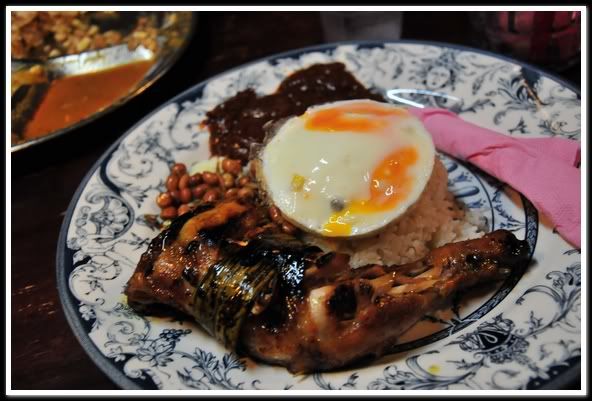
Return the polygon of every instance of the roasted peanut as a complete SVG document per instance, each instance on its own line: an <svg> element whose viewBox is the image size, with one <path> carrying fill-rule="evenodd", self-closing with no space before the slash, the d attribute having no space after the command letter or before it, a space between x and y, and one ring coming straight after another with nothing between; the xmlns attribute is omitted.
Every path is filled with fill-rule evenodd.
<svg viewBox="0 0 592 401"><path fill-rule="evenodd" d="M223 171L236 175L240 174L242 170L242 165L240 160L234 159L225 158L222 162L222 167Z"/></svg>
<svg viewBox="0 0 592 401"><path fill-rule="evenodd" d="M237 188L229 188L225 193L225 197L230 199L235 198L239 195L238 194L239 189Z"/></svg>
<svg viewBox="0 0 592 401"><path fill-rule="evenodd" d="M173 200L170 194L166 192L162 193L161 193L157 196L156 201L157 205L162 208L165 208L169 206L173 203Z"/></svg>
<svg viewBox="0 0 592 401"><path fill-rule="evenodd" d="M209 188L210 187L206 184L200 184L193 188L192 189L192 194L195 199L199 199L202 198Z"/></svg>
<svg viewBox="0 0 592 401"><path fill-rule="evenodd" d="M170 196L171 196L175 203L181 203L180 196L180 192L179 190L175 190L173 191L169 191Z"/></svg>
<svg viewBox="0 0 592 401"><path fill-rule="evenodd" d="M177 163L172 167L171 172L174 174L178 176L181 176L186 173L187 169L186 170L186 165L182 163Z"/></svg>
<svg viewBox="0 0 592 401"><path fill-rule="evenodd" d="M180 177L178 185L179 189L183 190L181 189L188 188L189 186L189 184L190 176L186 173Z"/></svg>
<svg viewBox="0 0 592 401"><path fill-rule="evenodd" d="M174 191L178 189L179 177L175 175L170 175L167 179L166 183L166 187L169 192Z"/></svg>
<svg viewBox="0 0 592 401"><path fill-rule="evenodd" d="M212 188L214 189L210 189L204 194L203 199L204 202L213 202L219 199L220 197L220 192L218 189Z"/></svg>
<svg viewBox="0 0 592 401"><path fill-rule="evenodd" d="M192 199L192 193L191 189L190 189L186 187L186 188L181 189L179 192L179 196L180 202L184 204L190 202Z"/></svg>
<svg viewBox="0 0 592 401"><path fill-rule="evenodd" d="M241 187L243 187L251 182L251 180L249 176L241 176L238 181L238 185Z"/></svg>
<svg viewBox="0 0 592 401"><path fill-rule="evenodd" d="M208 172L204 172L202 175L203 181L207 184L212 185L210 186L215 186L219 185L219 178L217 174L216 173Z"/></svg>
<svg viewBox="0 0 592 401"><path fill-rule="evenodd" d="M222 174L222 180L224 188L226 188L226 189L234 187L235 183L235 176L229 173L226 173Z"/></svg>
<svg viewBox="0 0 592 401"><path fill-rule="evenodd" d="M254 198L255 194L253 190L250 188L242 188L238 191L237 195L240 200L244 201L248 201Z"/></svg>
<svg viewBox="0 0 592 401"><path fill-rule="evenodd" d="M166 220L175 218L176 216L177 218L177 208L176 208L173 206L169 206L169 207L162 209L160 214L161 218Z"/></svg>
<svg viewBox="0 0 592 401"><path fill-rule="evenodd" d="M189 177L189 185L190 187L194 187L201 183L202 181L202 177L200 173L198 173Z"/></svg>

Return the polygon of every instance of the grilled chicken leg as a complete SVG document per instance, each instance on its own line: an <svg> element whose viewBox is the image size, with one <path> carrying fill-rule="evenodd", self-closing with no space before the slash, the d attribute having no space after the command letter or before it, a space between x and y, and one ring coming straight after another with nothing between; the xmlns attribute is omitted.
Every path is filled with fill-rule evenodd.
<svg viewBox="0 0 592 401"><path fill-rule="evenodd" d="M322 371L342 367L366 357L384 355L396 342L398 337L426 314L440 307L458 290L503 278L514 268L527 262L529 253L528 244L507 231L498 230L478 239L454 243L435 249L421 260L401 266L370 265L354 269L349 266L349 255L324 252L316 247L308 246L297 239L279 233L262 208L233 201L224 201L214 205L205 205L176 219L169 227L153 240L128 283L125 293L131 306L142 311L153 304L165 304L194 317L204 328L227 346L266 362L285 366L292 372Z"/></svg>

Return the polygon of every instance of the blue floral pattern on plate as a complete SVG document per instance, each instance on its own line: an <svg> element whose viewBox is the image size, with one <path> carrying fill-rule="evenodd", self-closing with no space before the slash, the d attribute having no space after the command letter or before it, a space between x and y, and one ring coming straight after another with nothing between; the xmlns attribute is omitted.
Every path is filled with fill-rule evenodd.
<svg viewBox="0 0 592 401"><path fill-rule="evenodd" d="M581 350L580 295L580 254L539 221L535 208L521 195L473 167L439 154L449 173L449 189L471 210L478 213L487 229L505 228L528 240L534 251L533 262L525 271L517 272L490 292L457 301L450 309L425 317L418 329L393 349L393 353L365 366L339 372L294 376L282 368L259 364L229 352L192 322L179 317L159 318L138 315L126 305L123 289L143 251L156 233L142 216L158 212L153 198L163 189L168 170L175 161L190 163L209 157L208 134L199 125L208 110L248 86L263 94L272 92L289 73L315 63L341 61L365 85L383 93L393 91L402 103L449 108L468 120L513 136L557 136L578 140L580 129L580 98L577 92L529 67L472 50L433 44L396 42L330 45L279 55L229 71L187 91L143 120L110 149L85 179L71 205L63 227L58 250L58 279L62 300L70 323L93 359L114 381L126 388L193 389L477 389L538 388L578 361Z"/></svg>

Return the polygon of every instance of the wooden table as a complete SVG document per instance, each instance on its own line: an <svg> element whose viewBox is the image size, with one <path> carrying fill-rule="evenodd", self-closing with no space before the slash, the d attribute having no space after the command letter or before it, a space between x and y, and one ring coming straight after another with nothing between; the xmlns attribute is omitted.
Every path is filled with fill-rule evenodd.
<svg viewBox="0 0 592 401"><path fill-rule="evenodd" d="M11 264L12 316L11 343L12 389L113 389L117 388L92 362L74 336L63 314L56 288L55 256L60 227L70 200L85 174L110 145L140 119L180 92L206 78L246 62L282 51L323 43L323 36L318 12L267 12L231 13L209 12L200 14L197 32L187 50L176 65L159 81L140 96L111 114L75 132L38 147L11 156L12 167L11 182ZM419 13L405 13L403 38L445 41L458 44L473 45L468 34L468 17L466 13L453 12L441 13L429 12ZM580 82L580 64L560 74L579 88ZM580 389L579 379L568 387Z"/></svg>

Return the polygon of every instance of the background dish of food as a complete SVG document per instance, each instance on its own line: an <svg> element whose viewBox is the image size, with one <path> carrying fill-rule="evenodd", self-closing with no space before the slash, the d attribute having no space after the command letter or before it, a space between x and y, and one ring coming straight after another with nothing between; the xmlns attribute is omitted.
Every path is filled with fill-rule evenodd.
<svg viewBox="0 0 592 401"><path fill-rule="evenodd" d="M69 132L117 108L144 90L169 69L184 49L195 27L195 14L184 12L12 12L11 43L12 62L11 103L12 113L11 152L23 149ZM100 89L91 83L99 78L105 84ZM53 122L48 124L47 115L53 116Z"/></svg>
<svg viewBox="0 0 592 401"><path fill-rule="evenodd" d="M439 327L431 334L414 333L398 350L406 353L387 356L368 367L295 379L281 368L263 367L229 354L194 325L169 319L143 318L130 311L121 297L122 287L152 232L140 216L157 210L153 198L162 190L169 163L176 161L189 164L209 156L208 135L197 128L209 109L248 86L260 93L271 93L286 74L316 62L342 61L363 84L383 90L399 87L425 91L408 94L414 102L451 109L469 121L514 135L558 135L576 139L579 135L579 94L575 90L532 67L469 49L439 44L406 42L382 43L366 42L324 46L283 54L224 73L184 93L142 121L108 151L85 178L73 200L65 220L58 249L58 283L68 319L93 360L123 388L348 388L352 389L443 388L540 388L566 372L559 365L572 367L570 375L578 367L581 337L579 332L580 254L539 221L535 210L523 198L500 183L451 158L441 157L449 173L449 187L466 205L487 217L490 228L507 228L531 243L537 262L522 275L513 276L492 294L483 294L450 316L430 316ZM545 115L539 114L527 94L533 91L544 101ZM425 90L448 94L448 98L430 96ZM536 127L549 126L545 133Z"/></svg>
<svg viewBox="0 0 592 401"><path fill-rule="evenodd" d="M71 11L16 11L11 13L11 55L13 59L38 59L43 60L68 54L76 54L88 50L94 50L125 43L132 49L141 44L152 51L156 51L158 46L157 42L158 28L162 23L156 21L164 16L156 13L141 15L135 12L99 11L95 12ZM174 24L177 17L174 13L169 16L168 24Z"/></svg>

